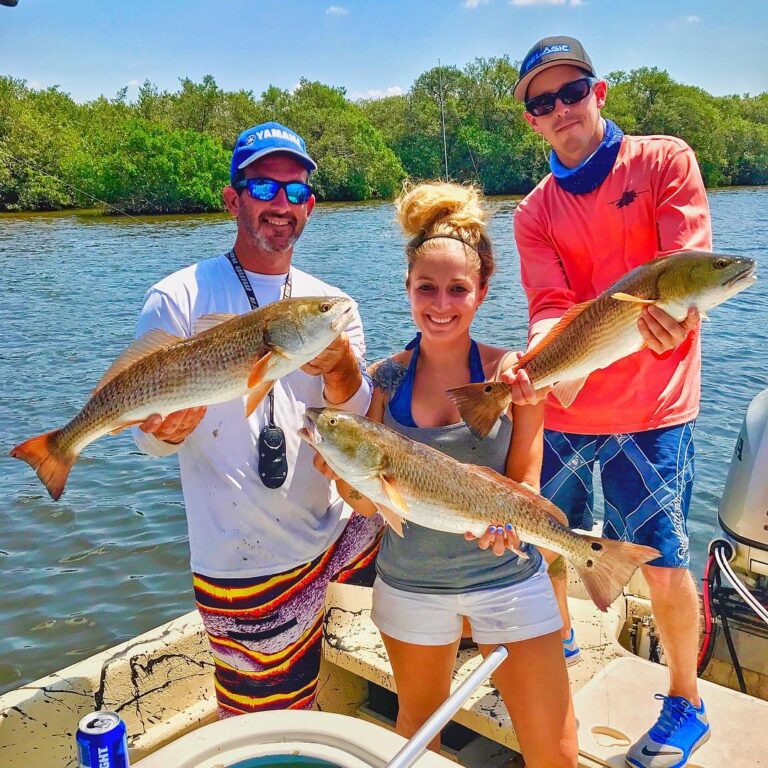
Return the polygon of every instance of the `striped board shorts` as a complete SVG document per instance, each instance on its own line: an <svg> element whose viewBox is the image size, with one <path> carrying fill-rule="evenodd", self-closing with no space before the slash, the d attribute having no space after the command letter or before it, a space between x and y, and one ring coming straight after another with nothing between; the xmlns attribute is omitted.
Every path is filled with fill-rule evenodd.
<svg viewBox="0 0 768 768"><path fill-rule="evenodd" d="M311 561L281 573L246 579L217 579L194 573L193 578L195 598L211 645L215 666L215 685L220 717L277 709L310 709L314 701L320 666L325 594L330 581L371 586L375 578L375 561L384 523L378 514L368 518L354 513L339 538L323 553Z"/></svg>

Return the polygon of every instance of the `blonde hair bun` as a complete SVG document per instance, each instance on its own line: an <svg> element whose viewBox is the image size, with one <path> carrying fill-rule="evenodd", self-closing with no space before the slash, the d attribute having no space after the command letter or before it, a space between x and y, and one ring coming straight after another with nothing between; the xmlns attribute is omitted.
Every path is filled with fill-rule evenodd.
<svg viewBox="0 0 768 768"><path fill-rule="evenodd" d="M427 182L412 186L406 186L395 202L398 221L409 238L420 239L445 233L454 233L458 234L483 231L486 219L486 214L481 205L481 196L477 187L446 182ZM477 233L470 241L477 238Z"/></svg>

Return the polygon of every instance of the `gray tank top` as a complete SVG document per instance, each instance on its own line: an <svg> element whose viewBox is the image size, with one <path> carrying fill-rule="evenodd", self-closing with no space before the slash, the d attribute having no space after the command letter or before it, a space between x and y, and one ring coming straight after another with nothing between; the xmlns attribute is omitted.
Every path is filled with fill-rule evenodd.
<svg viewBox="0 0 768 768"><path fill-rule="evenodd" d="M524 544L522 548L530 557L526 561L508 550L501 557L479 549L475 541L466 541L462 536L433 530L411 523L403 527L404 538L400 538L387 525L376 563L377 575L390 586L409 592L436 594L455 594L506 586L523 581L538 572L542 556L535 547ZM397 422L386 405L383 421L385 425L408 437L441 451L461 462L487 466L503 474L512 432L512 422L505 416L500 419L486 439L478 441L463 423L431 428L407 427Z"/></svg>

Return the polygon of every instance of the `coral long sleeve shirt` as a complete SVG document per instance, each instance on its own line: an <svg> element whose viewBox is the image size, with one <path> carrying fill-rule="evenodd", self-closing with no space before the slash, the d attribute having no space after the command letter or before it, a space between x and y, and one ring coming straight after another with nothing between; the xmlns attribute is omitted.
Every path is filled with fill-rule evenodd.
<svg viewBox="0 0 768 768"><path fill-rule="evenodd" d="M693 150L680 139L663 136L625 136L612 171L599 187L590 193L576 195L563 190L550 173L519 205L514 216L515 236L521 262L521 279L528 298L530 327L544 319L559 318L570 306L595 298L628 271L650 260L678 250L711 250L711 224L705 188ZM546 403L545 428L579 434L617 434L648 430L683 423L697 416L700 396L700 336L697 328L679 347L661 356L646 349L591 374L570 408L564 409L551 394Z"/></svg>

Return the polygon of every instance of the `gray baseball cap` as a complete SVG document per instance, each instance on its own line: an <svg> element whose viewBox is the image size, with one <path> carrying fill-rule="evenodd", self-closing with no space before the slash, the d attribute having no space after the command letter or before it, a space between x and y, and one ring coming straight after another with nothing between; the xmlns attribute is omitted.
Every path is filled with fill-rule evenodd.
<svg viewBox="0 0 768 768"><path fill-rule="evenodd" d="M532 79L543 71L553 66L568 64L576 66L588 72L590 76L595 76L594 68L590 59L580 42L575 38L564 36L553 36L541 39L531 48L524 58L520 68L520 76L514 88L514 97L521 102L525 101L528 87Z"/></svg>

